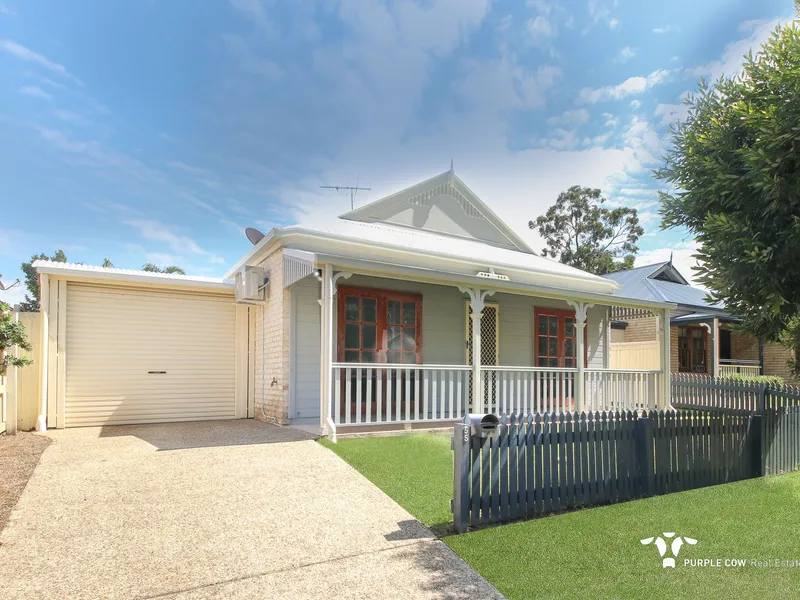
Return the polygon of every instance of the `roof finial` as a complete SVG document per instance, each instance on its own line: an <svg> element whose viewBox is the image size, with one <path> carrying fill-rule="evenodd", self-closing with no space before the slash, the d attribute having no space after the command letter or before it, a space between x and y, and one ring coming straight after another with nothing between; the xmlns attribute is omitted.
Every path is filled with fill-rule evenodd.
<svg viewBox="0 0 800 600"><path fill-rule="evenodd" d="M672 264L673 260L673 250L671 250L670 255L669 264Z"/></svg>
<svg viewBox="0 0 800 600"><path fill-rule="evenodd" d="M451 156L450 172L451 174L454 173L454 162Z"/></svg>
<svg viewBox="0 0 800 600"><path fill-rule="evenodd" d="M452 157L449 171L448 172L448 180L451 184L452 183L454 178L454 165Z"/></svg>

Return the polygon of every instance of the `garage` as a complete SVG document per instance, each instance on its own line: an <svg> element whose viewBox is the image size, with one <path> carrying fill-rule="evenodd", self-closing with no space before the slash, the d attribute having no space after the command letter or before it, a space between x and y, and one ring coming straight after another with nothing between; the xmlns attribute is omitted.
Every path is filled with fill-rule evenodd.
<svg viewBox="0 0 800 600"><path fill-rule="evenodd" d="M236 308L232 297L227 295L71 283L67 284L65 423L67 427L82 426L229 419L236 418Z"/></svg>

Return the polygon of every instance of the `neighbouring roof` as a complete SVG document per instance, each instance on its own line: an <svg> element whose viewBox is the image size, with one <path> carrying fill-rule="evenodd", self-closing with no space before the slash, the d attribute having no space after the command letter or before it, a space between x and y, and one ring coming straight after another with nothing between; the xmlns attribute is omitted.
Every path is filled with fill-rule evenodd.
<svg viewBox="0 0 800 600"><path fill-rule="evenodd" d="M340 219L347 221L388 224L420 231L430 232L448 237L471 239L487 244L534 255L530 246L501 219L455 174L451 163L450 170L400 191L341 215Z"/></svg>
<svg viewBox="0 0 800 600"><path fill-rule="evenodd" d="M604 276L620 284L614 294L637 299L668 302L675 302L679 307L709 309L720 312L724 311L724 306L718 303L709 303L706 298L707 294L704 290L690 286L670 261L612 273Z"/></svg>
<svg viewBox="0 0 800 600"><path fill-rule="evenodd" d="M725 313L712 313L695 312L676 316L670 319L670 323L673 325L677 325L684 324L684 325L695 324L707 322L715 318L718 318L720 322L731 323L736 323L741 322L741 319L735 316Z"/></svg>
<svg viewBox="0 0 800 600"><path fill-rule="evenodd" d="M37 260L32 265L39 273L95 279L103 279L147 283L167 283L179 286L202 287L222 289L233 289L234 284L232 280L220 278L149 272L147 271L95 266L82 264Z"/></svg>

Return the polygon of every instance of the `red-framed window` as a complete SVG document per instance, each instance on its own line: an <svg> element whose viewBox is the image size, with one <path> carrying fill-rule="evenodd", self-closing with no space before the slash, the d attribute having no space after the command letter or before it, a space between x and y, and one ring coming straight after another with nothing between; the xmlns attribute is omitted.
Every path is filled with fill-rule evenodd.
<svg viewBox="0 0 800 600"><path fill-rule="evenodd" d="M421 330L422 296L417 294L384 290L340 286L337 291L338 299L338 358L339 362L422 364L422 334Z"/></svg>
<svg viewBox="0 0 800 600"><path fill-rule="evenodd" d="M561 368L577 368L576 355L577 349L576 340L577 328L575 324L575 312L570 310L543 308L536 307L534 311L535 366ZM584 345L585 353L584 360L586 360L586 334L584 330Z"/></svg>

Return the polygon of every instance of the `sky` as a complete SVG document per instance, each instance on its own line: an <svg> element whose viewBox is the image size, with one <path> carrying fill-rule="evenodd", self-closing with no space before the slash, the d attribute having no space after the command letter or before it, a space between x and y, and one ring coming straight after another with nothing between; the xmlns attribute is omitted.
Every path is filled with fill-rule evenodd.
<svg viewBox="0 0 800 600"><path fill-rule="evenodd" d="M264 230L292 224L321 225L349 210L349 198L319 185L358 185L372 188L355 197L359 206L449 169L451 159L463 181L538 252L543 243L527 224L551 206L560 192L573 185L601 188L611 206L637 207L644 229L637 265L669 259L689 278L695 241L682 230L661 231L656 195L665 185L652 177L670 143L669 123L686 115L682 100L704 78L738 74L744 53L765 41L775 26L794 17L792 0L718 0L657 2L650 0L417 0L174 0L170 1L0 0L0 272L6 285L22 275L18 267L33 254L63 249L71 261L99 265L105 257L121 268L139 268L146 262L181 265L190 275L220 276L251 247L242 231L250 225ZM22 300L22 285L0 295L11 304Z"/></svg>

